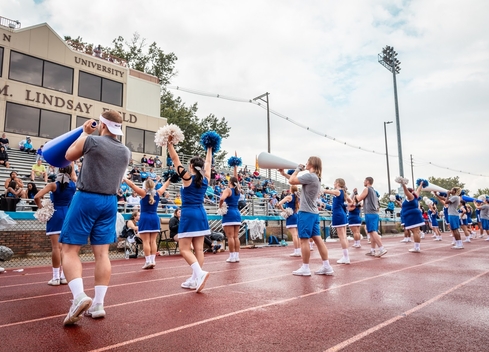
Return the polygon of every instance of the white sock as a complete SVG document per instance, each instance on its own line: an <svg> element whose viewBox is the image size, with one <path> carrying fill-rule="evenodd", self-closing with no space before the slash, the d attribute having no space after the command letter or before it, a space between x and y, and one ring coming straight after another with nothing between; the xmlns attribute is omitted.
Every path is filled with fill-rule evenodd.
<svg viewBox="0 0 489 352"><path fill-rule="evenodd" d="M155 263L155 261L156 255L154 254L155 255L150 255L151 262L154 263Z"/></svg>
<svg viewBox="0 0 489 352"><path fill-rule="evenodd" d="M60 267L60 278L62 279L66 279L65 275L64 274L64 270L63 272L62 267Z"/></svg>
<svg viewBox="0 0 489 352"><path fill-rule="evenodd" d="M60 279L60 268L53 268L55 267L52 268L53 272L53 279L57 279L56 280Z"/></svg>
<svg viewBox="0 0 489 352"><path fill-rule="evenodd" d="M420 243L414 243L414 248L418 250L420 250Z"/></svg>
<svg viewBox="0 0 489 352"><path fill-rule="evenodd" d="M384 249L384 247L382 246L378 248L380 250L378 251L383 251Z"/></svg>
<svg viewBox="0 0 489 352"><path fill-rule="evenodd" d="M68 285L73 295L73 298L76 299L76 298L79 294L84 293L84 287L82 278L75 278L68 283Z"/></svg>
<svg viewBox="0 0 489 352"><path fill-rule="evenodd" d="M327 268L331 267L330 266L329 260L324 260L323 263L323 267Z"/></svg>
<svg viewBox="0 0 489 352"><path fill-rule="evenodd" d="M95 294L92 305L98 304L102 304L103 306L105 296L108 288L108 286L100 285L94 287L95 293Z"/></svg>
<svg viewBox="0 0 489 352"><path fill-rule="evenodd" d="M349 254L348 249L343 249L343 257L345 258L349 258Z"/></svg>
<svg viewBox="0 0 489 352"><path fill-rule="evenodd" d="M146 263L150 263L151 261L151 255L149 256L145 256Z"/></svg>
<svg viewBox="0 0 489 352"><path fill-rule="evenodd" d="M309 264L304 264L303 262L302 266L303 268L309 270Z"/></svg>
<svg viewBox="0 0 489 352"><path fill-rule="evenodd" d="M202 270L198 262L196 260L191 266L191 267L193 271L192 277L193 279L197 279L202 273Z"/></svg>
<svg viewBox="0 0 489 352"><path fill-rule="evenodd" d="M458 246L463 246L462 240L457 240L456 243Z"/></svg>
<svg viewBox="0 0 489 352"><path fill-rule="evenodd" d="M239 259L239 252L235 252L235 259Z"/></svg>

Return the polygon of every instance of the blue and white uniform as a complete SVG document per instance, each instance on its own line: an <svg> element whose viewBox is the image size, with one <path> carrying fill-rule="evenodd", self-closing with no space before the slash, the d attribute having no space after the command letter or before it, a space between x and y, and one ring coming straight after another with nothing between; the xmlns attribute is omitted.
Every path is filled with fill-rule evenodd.
<svg viewBox="0 0 489 352"><path fill-rule="evenodd" d="M241 215L238 208L238 204L240 197L240 193L236 194L236 188L230 188L232 194L224 200L228 207L227 214L223 215L222 222L222 226L230 226L241 225Z"/></svg>
<svg viewBox="0 0 489 352"><path fill-rule="evenodd" d="M149 203L150 196L148 193L140 202L140 218L138 224L138 234L160 232L160 220L157 214L158 207L160 198L158 193L155 192L154 198L154 202L151 206Z"/></svg>
<svg viewBox="0 0 489 352"><path fill-rule="evenodd" d="M406 197L402 204L402 213L404 224L405 229L409 229L419 227L425 225L425 222L423 218L422 213L419 207L418 199L416 197L410 201Z"/></svg>
<svg viewBox="0 0 489 352"><path fill-rule="evenodd" d="M354 209L348 212L348 222L349 226L361 226L362 220L360 216L360 213L361 207L357 205Z"/></svg>
<svg viewBox="0 0 489 352"><path fill-rule="evenodd" d="M428 212L430 220L432 227L438 227L438 216L437 212L434 212L430 209Z"/></svg>
<svg viewBox="0 0 489 352"><path fill-rule="evenodd" d="M289 208L293 210L293 214L286 218L286 228L296 228L297 226L298 218L296 208L297 197L296 194L291 194L292 199L290 202L286 202L285 204L285 208Z"/></svg>
<svg viewBox="0 0 489 352"><path fill-rule="evenodd" d="M47 222L46 227L46 235L53 235L60 234L68 209L71 203L73 197L76 191L76 186L74 182L70 180L66 185L65 189L61 192L61 183L56 181L56 191L50 193L50 198L53 204L55 210L51 219Z"/></svg>
<svg viewBox="0 0 489 352"><path fill-rule="evenodd" d="M339 190L340 194L338 196L334 196L333 198L332 209L332 227L339 227L346 226L348 222L347 223L346 207L345 202L344 191L343 190Z"/></svg>
<svg viewBox="0 0 489 352"><path fill-rule="evenodd" d="M182 200L181 215L178 232L179 238L192 237L196 237L208 235L211 233L209 226L206 212L203 205L204 200L204 196L207 190L208 182L206 178L202 178L202 186L198 189L195 182L195 176L192 176L192 180L189 186L181 188L181 196Z"/></svg>

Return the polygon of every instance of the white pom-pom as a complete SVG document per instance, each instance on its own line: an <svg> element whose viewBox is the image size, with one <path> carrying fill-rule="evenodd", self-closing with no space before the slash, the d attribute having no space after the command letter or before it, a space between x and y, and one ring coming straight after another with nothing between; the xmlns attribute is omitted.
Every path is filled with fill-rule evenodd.
<svg viewBox="0 0 489 352"><path fill-rule="evenodd" d="M390 201L394 202L396 199L395 195L390 195L389 197Z"/></svg>
<svg viewBox="0 0 489 352"><path fill-rule="evenodd" d="M171 143L175 145L184 140L184 136L181 130L177 125L173 124L169 124L160 128L155 134L155 144L164 148L167 144L170 136L172 137Z"/></svg>
<svg viewBox="0 0 489 352"><path fill-rule="evenodd" d="M483 201L485 201L486 197L486 195L480 195L479 197L478 195L478 200Z"/></svg>
<svg viewBox="0 0 489 352"><path fill-rule="evenodd" d="M44 199L42 202L42 208L38 209L34 214L34 217L39 221L45 223L49 221L54 213L55 209L53 204L50 199Z"/></svg>
<svg viewBox="0 0 489 352"><path fill-rule="evenodd" d="M286 219L293 214L293 212L292 208L285 208L285 210L284 211L280 213L280 216L284 218L285 219Z"/></svg>
<svg viewBox="0 0 489 352"><path fill-rule="evenodd" d="M395 178L395 182L399 183L400 184L406 184L406 186L409 182L409 180L407 178L401 177L400 176Z"/></svg>
<svg viewBox="0 0 489 352"><path fill-rule="evenodd" d="M227 214L228 208L228 206L226 202L223 202L222 206L217 210L217 214L222 216Z"/></svg>
<svg viewBox="0 0 489 352"><path fill-rule="evenodd" d="M426 195L425 197L424 195L423 200L426 204L427 200L429 200L429 199Z"/></svg>
<svg viewBox="0 0 489 352"><path fill-rule="evenodd" d="M427 206L432 206L433 205L433 201L429 199L425 200L424 201Z"/></svg>

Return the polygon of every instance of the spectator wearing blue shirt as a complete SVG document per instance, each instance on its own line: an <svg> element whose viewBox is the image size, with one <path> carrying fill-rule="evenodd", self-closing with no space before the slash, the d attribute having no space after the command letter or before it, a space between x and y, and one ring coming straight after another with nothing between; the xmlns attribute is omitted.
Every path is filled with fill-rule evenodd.
<svg viewBox="0 0 489 352"><path fill-rule="evenodd" d="M392 217L394 213L394 211L395 205L393 201L389 201L389 202L386 209L385 210L386 215L389 211L391 214Z"/></svg>
<svg viewBox="0 0 489 352"><path fill-rule="evenodd" d="M28 136L23 146L24 147L23 151L27 153L31 153L35 154L36 152L36 151L31 143L31 140Z"/></svg>
<svg viewBox="0 0 489 352"><path fill-rule="evenodd" d="M153 181L157 181L157 176L155 172L154 173L153 168L150 168L148 172L148 178L152 179Z"/></svg>
<svg viewBox="0 0 489 352"><path fill-rule="evenodd" d="M142 167L140 174L141 180L143 182L149 177L148 173L145 169L145 167Z"/></svg>

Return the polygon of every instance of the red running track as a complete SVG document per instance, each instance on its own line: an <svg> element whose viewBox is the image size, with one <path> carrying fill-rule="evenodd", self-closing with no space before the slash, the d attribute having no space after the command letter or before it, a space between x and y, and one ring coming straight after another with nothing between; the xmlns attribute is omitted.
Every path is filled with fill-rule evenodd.
<svg viewBox="0 0 489 352"><path fill-rule="evenodd" d="M180 288L180 283L190 276L190 269L180 256L158 257L156 269L147 271L140 270L144 261L137 259L112 261L113 275L105 303L106 319L83 318L75 326L63 327L62 322L69 308L71 295L67 286L51 287L46 284L51 277L51 267L24 268L22 274L9 270L0 276L0 351L332 351L487 351L489 343L489 310L487 300L489 281L489 242L479 239L465 245L465 250L451 250L447 233L443 241L422 240L422 253L408 253L413 244L398 243L401 237L383 239L388 252L382 259L364 256L369 247L364 240L362 249L350 248L351 265L335 265L341 254L339 243L328 243L330 258L335 270L335 276L296 277L290 273L300 267L301 259L289 257L291 247L271 247L241 250L240 263L225 263L228 253L206 254L204 267L211 275L204 290L200 294ZM87 294L93 295L93 263L85 263L83 274ZM315 250L311 258L311 270L319 268L321 261Z"/></svg>

